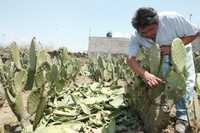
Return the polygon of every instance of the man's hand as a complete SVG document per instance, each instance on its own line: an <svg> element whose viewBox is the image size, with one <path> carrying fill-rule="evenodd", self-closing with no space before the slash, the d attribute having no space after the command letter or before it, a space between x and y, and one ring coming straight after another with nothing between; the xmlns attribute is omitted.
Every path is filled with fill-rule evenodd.
<svg viewBox="0 0 200 133"><path fill-rule="evenodd" d="M145 70L143 77L143 78L145 81L151 88L160 84L160 83L164 83L166 82L161 79L150 73L146 71Z"/></svg>
<svg viewBox="0 0 200 133"><path fill-rule="evenodd" d="M162 57L166 55L170 55L171 51L171 46L162 45L161 47L160 45L161 55Z"/></svg>
<svg viewBox="0 0 200 133"><path fill-rule="evenodd" d="M145 70L141 67L140 66L137 62L136 59L136 57L129 57L127 60L127 62L130 68L138 75L151 87L156 86L161 83L165 83L166 82L161 79L152 74Z"/></svg>

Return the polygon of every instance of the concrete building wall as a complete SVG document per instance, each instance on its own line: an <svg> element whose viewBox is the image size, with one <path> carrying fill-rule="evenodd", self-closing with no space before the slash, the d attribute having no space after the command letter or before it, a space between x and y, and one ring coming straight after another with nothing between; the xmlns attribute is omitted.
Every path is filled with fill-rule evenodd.
<svg viewBox="0 0 200 133"><path fill-rule="evenodd" d="M128 48L129 39L127 38L117 38L101 37L89 37L88 53L90 57L90 55L103 54L127 54Z"/></svg>

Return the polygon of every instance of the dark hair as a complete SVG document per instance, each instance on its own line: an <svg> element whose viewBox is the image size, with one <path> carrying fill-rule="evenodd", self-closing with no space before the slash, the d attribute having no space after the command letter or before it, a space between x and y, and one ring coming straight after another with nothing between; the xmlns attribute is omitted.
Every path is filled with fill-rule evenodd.
<svg viewBox="0 0 200 133"><path fill-rule="evenodd" d="M133 17L131 22L133 27L137 30L140 28L145 28L145 27L158 21L158 15L155 9L154 9L150 7L142 7L138 9L135 14L134 17Z"/></svg>

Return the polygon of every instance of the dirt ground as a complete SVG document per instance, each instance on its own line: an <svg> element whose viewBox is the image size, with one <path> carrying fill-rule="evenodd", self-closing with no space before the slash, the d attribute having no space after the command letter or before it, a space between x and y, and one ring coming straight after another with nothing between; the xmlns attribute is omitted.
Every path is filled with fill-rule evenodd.
<svg viewBox="0 0 200 133"><path fill-rule="evenodd" d="M5 129L5 131L3 132L7 133L16 133L20 132L20 128L19 123L16 116L14 114L9 106L9 105L6 100L5 100L1 97L0 97L0 133L2 132L1 129L2 130L1 128L4 127ZM27 100L28 92L23 92L23 95L22 93L24 100L25 101ZM26 105L25 102L24 105Z"/></svg>
<svg viewBox="0 0 200 133"><path fill-rule="evenodd" d="M17 122L17 119L11 110L7 102L5 102L0 109L0 118L1 122L0 120L0 125L2 125L9 124L13 122Z"/></svg>
<svg viewBox="0 0 200 133"><path fill-rule="evenodd" d="M17 133L16 128L19 127L19 123L18 123L17 119L11 110L7 102L5 101L3 105L0 108L0 133L4 132L7 133L13 133L14 130L15 132L16 133Z"/></svg>

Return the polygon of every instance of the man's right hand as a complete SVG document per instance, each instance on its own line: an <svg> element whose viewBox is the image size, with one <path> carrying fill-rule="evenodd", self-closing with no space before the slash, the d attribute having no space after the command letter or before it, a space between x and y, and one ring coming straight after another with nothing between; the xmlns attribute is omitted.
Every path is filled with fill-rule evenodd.
<svg viewBox="0 0 200 133"><path fill-rule="evenodd" d="M160 83L164 83L166 82L156 76L146 71L145 71L142 77L144 80L151 88L160 84Z"/></svg>
<svg viewBox="0 0 200 133"><path fill-rule="evenodd" d="M136 57L129 57L127 60L127 62L130 68L138 75L151 87L156 86L161 83L165 83L166 82L161 79L152 74L145 70L141 67L140 66L137 62L136 59Z"/></svg>

